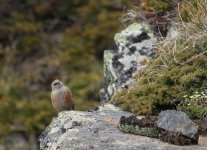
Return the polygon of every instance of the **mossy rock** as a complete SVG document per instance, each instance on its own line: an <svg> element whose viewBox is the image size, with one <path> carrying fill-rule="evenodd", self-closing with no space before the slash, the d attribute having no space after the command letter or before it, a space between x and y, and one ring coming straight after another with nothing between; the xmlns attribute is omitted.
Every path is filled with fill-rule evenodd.
<svg viewBox="0 0 207 150"><path fill-rule="evenodd" d="M142 136L146 136L156 138L160 137L159 136L159 132L156 126L156 123L157 117L149 116L144 117L140 119L139 120L136 116L132 116L126 117L122 116L120 119L118 128L124 132L129 133L130 133Z"/></svg>
<svg viewBox="0 0 207 150"><path fill-rule="evenodd" d="M150 137L155 138L159 138L159 131L157 129L153 128L142 127L140 128L139 126L127 125L128 124L123 125L119 124L119 126L118 126L120 130L124 131L123 132L135 134L137 135Z"/></svg>

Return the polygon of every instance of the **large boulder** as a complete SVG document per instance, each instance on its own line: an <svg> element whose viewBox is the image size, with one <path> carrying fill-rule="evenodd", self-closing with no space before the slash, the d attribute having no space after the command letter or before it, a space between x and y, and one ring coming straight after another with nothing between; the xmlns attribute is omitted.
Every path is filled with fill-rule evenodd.
<svg viewBox="0 0 207 150"><path fill-rule="evenodd" d="M157 139L153 139L146 137L129 134L125 134L117 128L121 116L125 116L127 117L132 115L131 113L122 111L118 108L112 105L107 104L103 107L99 107L97 111L88 112L72 111L64 111L59 113L57 117L55 117L39 138L40 145L40 149L45 150L74 150L78 149L97 150L102 150L106 149L113 150L141 150L145 149L162 150L179 150L183 149L194 150L194 149L199 150L205 149L207 145L203 138L199 141L200 145L178 147L167 143L161 142Z"/></svg>
<svg viewBox="0 0 207 150"><path fill-rule="evenodd" d="M128 88L132 85L130 81L133 75L136 71L140 70L145 66L147 62L149 57L152 57L154 53L154 48L152 47L156 44L157 40L153 33L148 24L144 23L134 23L121 32L116 34L114 38L116 44L118 49L116 50L105 50L104 53L104 85L103 89L100 90L100 96L101 100L106 102L109 101L116 91L122 86Z"/></svg>
<svg viewBox="0 0 207 150"><path fill-rule="evenodd" d="M171 110L165 110L167 111L162 111L159 115L157 123L157 126L160 130L160 140L166 142L178 145L185 145L194 144L198 144L199 135L198 132L198 127L185 113L181 111Z"/></svg>
<svg viewBox="0 0 207 150"><path fill-rule="evenodd" d="M118 142L123 139L118 137L119 132L115 131L116 129L116 125L118 125L118 121L120 116L124 115L128 116L132 113L125 112L114 106L109 104L108 104L103 107L100 107L94 111L90 110L90 112L70 111L64 111L59 113L57 117L53 119L51 123L42 134L39 139L40 143L40 149L45 150L55 150L58 148L62 150L69 149L106 149L110 147L119 147Z"/></svg>

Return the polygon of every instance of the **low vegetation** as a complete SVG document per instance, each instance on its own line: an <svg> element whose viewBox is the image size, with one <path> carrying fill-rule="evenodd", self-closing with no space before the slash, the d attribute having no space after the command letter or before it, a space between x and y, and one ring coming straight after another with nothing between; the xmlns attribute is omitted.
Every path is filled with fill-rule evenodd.
<svg viewBox="0 0 207 150"><path fill-rule="evenodd" d="M140 86L130 89L122 89L113 97L112 102L113 103L120 106L124 109L139 115L144 114L150 115L157 114L162 110L169 109L180 109L185 111L192 117L201 117L207 109L201 103L198 107L194 104L198 102L187 103L183 96L186 95L192 96L195 91L201 92L205 90L207 86L207 36L206 32L207 22L207 1L198 0L195 5L195 1L184 3L180 9L183 13L179 12L178 16L185 15L185 19L181 19L181 23L174 23L174 30L177 32L166 38L161 38L156 46L157 51L156 58L151 60L146 68L136 74L134 79ZM188 12L188 14L184 14L184 12Z"/></svg>
<svg viewBox="0 0 207 150"><path fill-rule="evenodd" d="M205 92L200 92L202 93L196 92L194 94L190 96L186 95L184 95L184 100L179 104L177 108L179 109L177 110L181 110L184 111L190 116L193 118L197 118L201 119L205 117L206 114L207 116L207 96Z"/></svg>

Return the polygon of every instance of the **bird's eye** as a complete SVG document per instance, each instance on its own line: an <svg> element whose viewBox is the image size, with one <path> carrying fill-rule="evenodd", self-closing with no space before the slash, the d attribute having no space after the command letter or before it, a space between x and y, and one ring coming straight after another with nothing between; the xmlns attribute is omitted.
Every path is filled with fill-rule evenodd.
<svg viewBox="0 0 207 150"><path fill-rule="evenodd" d="M52 85L57 85L59 83L55 83Z"/></svg>

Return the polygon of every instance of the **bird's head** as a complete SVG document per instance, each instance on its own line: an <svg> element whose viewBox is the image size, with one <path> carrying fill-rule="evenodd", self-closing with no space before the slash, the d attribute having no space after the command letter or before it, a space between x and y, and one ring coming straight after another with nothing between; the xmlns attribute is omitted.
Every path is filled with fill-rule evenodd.
<svg viewBox="0 0 207 150"><path fill-rule="evenodd" d="M53 81L51 85L52 90L56 90L60 89L64 84L59 80L57 79Z"/></svg>

